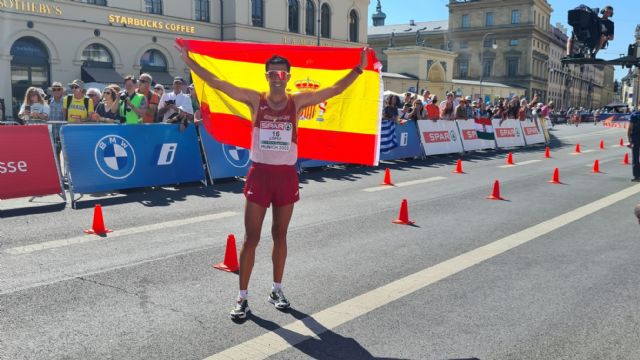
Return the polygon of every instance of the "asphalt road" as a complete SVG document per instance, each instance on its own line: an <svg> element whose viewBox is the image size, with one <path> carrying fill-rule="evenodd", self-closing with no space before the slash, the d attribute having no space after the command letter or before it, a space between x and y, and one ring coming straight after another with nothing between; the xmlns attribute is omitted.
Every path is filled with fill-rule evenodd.
<svg viewBox="0 0 640 360"><path fill-rule="evenodd" d="M562 125L552 130L552 159L543 159L544 146L514 150L515 167L504 167L507 151L480 152L463 157L465 174L452 174L457 155L384 163L377 168L352 166L310 171L301 175L301 201L297 204L289 234L289 254L283 286L294 308L281 313L265 301L271 284L269 216L266 221L249 290L253 316L239 325L227 317L237 293L237 275L212 269L224 256L227 233L242 239L244 201L241 181L227 181L208 188L195 185L83 197L75 211L55 197L0 201L0 359L202 359L207 358L338 359L640 359L640 275L638 222L633 213L640 189L631 179L631 168L620 163L627 148L615 147L625 130L582 124L579 128ZM107 226L115 231L103 238L82 234L91 224L93 204L101 203ZM393 225L402 199L407 199L414 226ZM390 167L395 186L376 192L386 167ZM495 180L499 180L505 201L487 200ZM558 166L562 185L547 183ZM596 158L603 173L593 174L591 168ZM575 143L580 143L583 154L573 155ZM597 149L600 138L605 140L606 150Z"/></svg>

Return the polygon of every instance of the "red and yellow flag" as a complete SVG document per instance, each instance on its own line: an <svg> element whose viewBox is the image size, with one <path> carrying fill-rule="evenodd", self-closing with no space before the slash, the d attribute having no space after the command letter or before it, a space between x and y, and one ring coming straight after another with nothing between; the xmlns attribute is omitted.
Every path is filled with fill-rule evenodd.
<svg viewBox="0 0 640 360"><path fill-rule="evenodd" d="M379 156L379 140L383 90L379 63L372 50L369 54L369 65L353 84L341 94L322 103L302 110L299 118L298 147L299 157L326 161L377 165ZM361 48L342 48L206 41L184 40L188 45L190 57L199 64L219 78L240 87L253 89L265 93L269 88L265 76L265 62L276 54L288 59L291 65L291 78L287 87L287 93L311 91L331 86L351 71L360 61ZM220 91L210 87L192 72L195 89L200 102L203 121L208 132L221 142L246 148L250 148L252 123L250 110L245 104L235 101Z"/></svg>

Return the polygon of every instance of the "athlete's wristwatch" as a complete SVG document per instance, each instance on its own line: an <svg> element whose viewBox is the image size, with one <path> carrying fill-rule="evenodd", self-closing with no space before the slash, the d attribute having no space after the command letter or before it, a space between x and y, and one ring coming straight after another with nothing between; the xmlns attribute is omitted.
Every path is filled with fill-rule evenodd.
<svg viewBox="0 0 640 360"><path fill-rule="evenodd" d="M355 66L353 69L353 71L360 75L361 74L363 73L363 69L358 66Z"/></svg>

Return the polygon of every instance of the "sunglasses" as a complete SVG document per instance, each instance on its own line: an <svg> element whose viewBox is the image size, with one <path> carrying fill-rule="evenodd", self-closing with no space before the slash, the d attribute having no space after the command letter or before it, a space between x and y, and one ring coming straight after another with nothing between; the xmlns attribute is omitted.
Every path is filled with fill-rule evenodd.
<svg viewBox="0 0 640 360"><path fill-rule="evenodd" d="M279 71L274 70L266 72L267 77L270 79L278 79L282 81L284 81L289 74L288 72L284 71Z"/></svg>
<svg viewBox="0 0 640 360"><path fill-rule="evenodd" d="M73 85L69 87L73 90L81 88L80 87L76 85Z"/></svg>
<svg viewBox="0 0 640 360"><path fill-rule="evenodd" d="M141 83L149 83L149 81L147 80L139 79L138 81Z"/></svg>
<svg viewBox="0 0 640 360"><path fill-rule="evenodd" d="M64 89L60 88L52 88L52 91L61 91Z"/></svg>

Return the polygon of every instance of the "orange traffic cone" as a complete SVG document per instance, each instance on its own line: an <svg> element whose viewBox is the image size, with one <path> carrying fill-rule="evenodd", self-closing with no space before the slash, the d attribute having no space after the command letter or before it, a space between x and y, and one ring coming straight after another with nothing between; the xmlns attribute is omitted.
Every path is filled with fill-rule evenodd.
<svg viewBox="0 0 640 360"><path fill-rule="evenodd" d="M619 142L619 146L622 147L624 146L624 141L622 137L621 137Z"/></svg>
<svg viewBox="0 0 640 360"><path fill-rule="evenodd" d="M599 160L595 160L594 163L592 171L594 173L600 173L599 162Z"/></svg>
<svg viewBox="0 0 640 360"><path fill-rule="evenodd" d="M381 185L388 185L392 186L394 185L391 180L390 169L386 167L384 179Z"/></svg>
<svg viewBox="0 0 640 360"><path fill-rule="evenodd" d="M456 164L456 168L454 172L454 173L463 174L464 174L463 168L462 167L462 163L461 159L458 159Z"/></svg>
<svg viewBox="0 0 640 360"><path fill-rule="evenodd" d="M581 144L577 143L575 149L575 153L577 154L581 153L580 145Z"/></svg>
<svg viewBox="0 0 640 360"><path fill-rule="evenodd" d="M236 272L239 270L239 266L236 248L236 242L235 238L233 234L228 234L227 242L225 254L224 261L218 264L213 265L213 267L223 271L232 272Z"/></svg>
<svg viewBox="0 0 640 360"><path fill-rule="evenodd" d="M398 219L392 221L392 223L397 224L410 225L414 224L414 221L409 220L408 213L408 203L406 199L402 199L401 207L399 213Z"/></svg>
<svg viewBox="0 0 640 360"><path fill-rule="evenodd" d="M507 165L514 165L513 156L512 152L509 152L508 155L506 162Z"/></svg>
<svg viewBox="0 0 640 360"><path fill-rule="evenodd" d="M629 158L629 154L627 153L625 153L622 164L625 165L630 165Z"/></svg>
<svg viewBox="0 0 640 360"><path fill-rule="evenodd" d="M603 150L605 149L604 142L601 138L600 142L599 147L602 151Z"/></svg>
<svg viewBox="0 0 640 360"><path fill-rule="evenodd" d="M546 158L550 158L550 148L547 146L545 149L545 153L544 157Z"/></svg>
<svg viewBox="0 0 640 360"><path fill-rule="evenodd" d="M95 204L94 211L92 228L84 231L85 233L90 234L103 235L113 231L105 227L103 218L102 209L100 204Z"/></svg>
<svg viewBox="0 0 640 360"><path fill-rule="evenodd" d="M492 193L491 195L487 197L487 199L496 200L506 200L500 196L500 192L499 181L497 180L495 180Z"/></svg>
<svg viewBox="0 0 640 360"><path fill-rule="evenodd" d="M553 175L551 180L547 182L554 184L562 184L559 179L559 170L556 166L554 169Z"/></svg>

